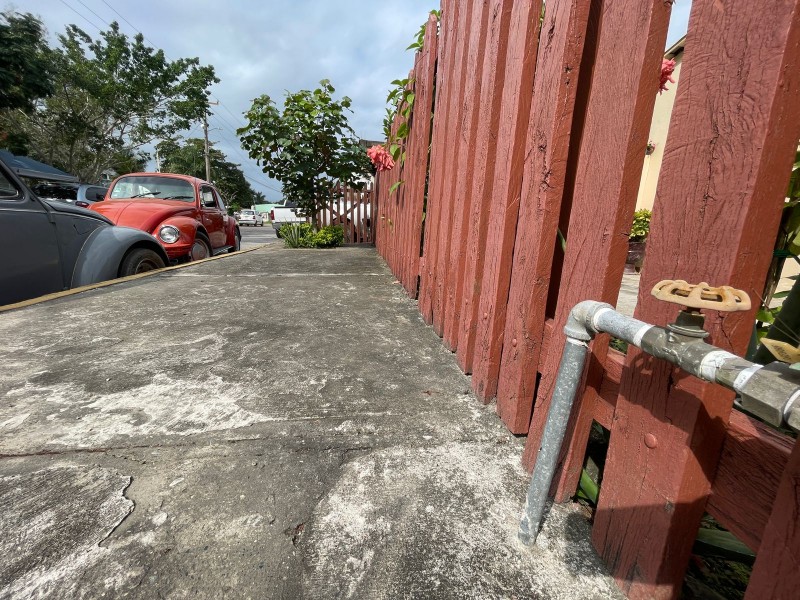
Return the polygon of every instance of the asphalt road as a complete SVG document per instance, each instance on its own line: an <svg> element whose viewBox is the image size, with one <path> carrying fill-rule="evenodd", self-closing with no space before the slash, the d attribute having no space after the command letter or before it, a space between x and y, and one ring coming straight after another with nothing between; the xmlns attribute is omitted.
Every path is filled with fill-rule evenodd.
<svg viewBox="0 0 800 600"><path fill-rule="evenodd" d="M242 249L244 249L267 243L273 243L279 241L275 234L271 224L265 223L264 227L240 226L240 230L242 235Z"/></svg>

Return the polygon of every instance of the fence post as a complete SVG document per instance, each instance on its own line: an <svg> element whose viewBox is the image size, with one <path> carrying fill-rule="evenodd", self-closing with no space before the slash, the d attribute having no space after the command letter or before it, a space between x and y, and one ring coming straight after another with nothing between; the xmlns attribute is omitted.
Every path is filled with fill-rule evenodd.
<svg viewBox="0 0 800 600"><path fill-rule="evenodd" d="M800 445L796 442L781 481L770 518L765 529L746 593L745 600L759 600L763 598L789 598L796 597L800 587Z"/></svg>
<svg viewBox="0 0 800 600"><path fill-rule="evenodd" d="M523 460L527 467L533 466L546 419L557 370L565 341L562 331L571 308L581 300L591 299L615 304L620 287L627 250L627 241L635 205L651 118L659 83L660 68L667 32L671 4L658 0L650 0L633 3L604 3L591 87L576 170L569 223L566 233L566 248L551 337L547 354L541 356L539 368L541 378ZM592 370L591 364L603 365L607 349L607 336L598 336L592 344L593 354L590 366L589 392L575 404L572 415L581 417L569 427L565 445L570 451L567 460L568 469L562 471L556 495L558 501L571 496L576 487L591 423L591 413L581 407L591 408L594 391L599 386L602 369Z"/></svg>
<svg viewBox="0 0 800 600"><path fill-rule="evenodd" d="M746 290L756 301L751 313L708 314L706 323L713 343L741 355L752 333L753 319L768 267L800 131L800 0L771 3L768 11L763 3L693 3L686 48L659 182L636 314L637 318L661 325L673 320L678 308L656 301L648 292L659 279L674 278L730 285ZM678 595L691 550L710 491L732 405L732 394L712 385L704 384L631 348L626 358L592 539L622 588L632 598L673 598Z"/></svg>
<svg viewBox="0 0 800 600"><path fill-rule="evenodd" d="M494 193L496 157L499 140L498 132L506 87L509 40L514 3L518 8L530 5L531 0L491 0L488 7L487 37L481 69L474 74L480 82L476 89L474 147L470 152L473 161L472 168L465 173L465 185L461 224L461 238L456 246L458 253L458 268L456 272L451 341L457 350L457 363L466 374L472 371L477 313L483 269L483 262L489 215L496 200ZM534 15L528 15L532 24L537 23Z"/></svg>
<svg viewBox="0 0 800 600"><path fill-rule="evenodd" d="M442 286L441 304L442 332L444 345L455 351L458 339L457 328L460 318L461 300L465 254L464 236L471 190L468 184L475 165L477 150L477 133L478 113L481 85L480 73L485 58L489 27L490 7L490 0L477 0L475 4L469 29L470 37L467 49L465 67L466 78L461 98L462 106L459 120L456 125L456 145L460 149L455 156L455 180L453 186L452 213L444 260L445 267L439 279Z"/></svg>
<svg viewBox="0 0 800 600"><path fill-rule="evenodd" d="M443 234L441 222L444 198L443 190L447 165L451 163L451 149L447 147L447 131L450 126L450 116L455 106L454 89L454 80L457 76L456 67L456 49L460 32L458 27L466 9L460 2L446 0L442 0L441 9L441 30L438 48L438 57L436 71L436 93L430 155L429 181L419 298L419 308L424 320L431 325L433 321L433 308L436 286L439 245Z"/></svg>
<svg viewBox="0 0 800 600"><path fill-rule="evenodd" d="M440 337L444 332L444 317L447 289L445 283L449 264L456 178L456 161L452 159L453 149L465 147L460 134L463 110L465 83L468 75L466 66L468 51L473 38L481 33L473 26L476 12L480 13L482 0L468 0L461 5L458 14L459 20L455 30L456 44L452 84L451 109L448 113L443 151L448 153L449 160L445 160L445 166L439 198L440 211L435 271L436 275L432 280L432 321L434 329Z"/></svg>
<svg viewBox="0 0 800 600"><path fill-rule="evenodd" d="M591 73L591 60L585 65L583 55L591 4L599 9L600 2L577 2L573 0L555 0L547 5L542 31L547 31L548 43L538 46L530 112L522 118L528 120L523 152L514 155L505 176L517 171L522 175L521 188L514 189L492 209L489 237L485 251L484 286L481 295L479 314L488 316L478 324L472 384L480 398L487 400L497 395L497 411L509 429L516 434L528 432L545 315L545 305L561 202L564 192L570 142L577 143L571 136L579 82L587 89Z"/></svg>

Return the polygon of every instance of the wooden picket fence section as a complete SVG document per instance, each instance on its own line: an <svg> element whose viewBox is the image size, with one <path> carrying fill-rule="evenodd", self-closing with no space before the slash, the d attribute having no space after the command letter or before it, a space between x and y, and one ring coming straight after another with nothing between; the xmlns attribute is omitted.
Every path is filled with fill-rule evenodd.
<svg viewBox="0 0 800 600"><path fill-rule="evenodd" d="M377 178L376 247L467 374L479 399L496 402L498 414L513 433L528 433L523 463L533 467L564 342L562 330L570 308L583 299L617 302L672 4L662 1L549 0L541 23L541 0L442 0L441 23L431 19L410 79L417 97L405 146L406 161ZM733 396L631 348L626 356L609 349L606 335L594 341L583 393L576 405L553 493L559 502L571 498L577 486L592 420L611 430L611 437L592 540L624 591L632 598L674 598L678 595L701 519L706 510L757 553L747 598L794 598L800 585L800 449L792 440L731 409ZM661 326L674 319L678 308L656 301L647 294L657 280L673 278L732 285L758 298L766 276L800 130L800 0L693 2L682 71L663 162L635 316ZM707 315L710 343L743 355L755 320L753 312ZM564 251L558 242L559 231L567 239Z"/></svg>
<svg viewBox="0 0 800 600"><path fill-rule="evenodd" d="M333 195L334 199L325 205L318 215L318 226L340 225L343 229L345 236L344 244L375 244L375 223L372 216L377 214L376 201L376 193L372 184L368 184L362 189L357 189L338 183L334 185Z"/></svg>

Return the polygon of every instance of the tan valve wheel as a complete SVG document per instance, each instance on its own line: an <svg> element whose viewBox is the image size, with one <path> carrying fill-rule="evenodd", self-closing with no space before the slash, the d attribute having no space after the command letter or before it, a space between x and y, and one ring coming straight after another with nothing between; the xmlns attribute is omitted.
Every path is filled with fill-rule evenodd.
<svg viewBox="0 0 800 600"><path fill-rule="evenodd" d="M725 312L746 311L751 308L751 302L747 293L729 286L711 287L708 283L690 284L682 280L664 280L655 285L651 293L655 297L660 300L692 308L705 308Z"/></svg>

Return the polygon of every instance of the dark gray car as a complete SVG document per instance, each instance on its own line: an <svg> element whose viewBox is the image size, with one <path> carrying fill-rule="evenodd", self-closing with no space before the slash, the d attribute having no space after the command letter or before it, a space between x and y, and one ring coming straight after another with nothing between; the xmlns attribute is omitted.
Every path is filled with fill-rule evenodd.
<svg viewBox="0 0 800 600"><path fill-rule="evenodd" d="M41 200L0 160L0 306L58 291L161 268L168 262L166 254L155 238L141 230L117 226L98 213L66 203Z"/></svg>

